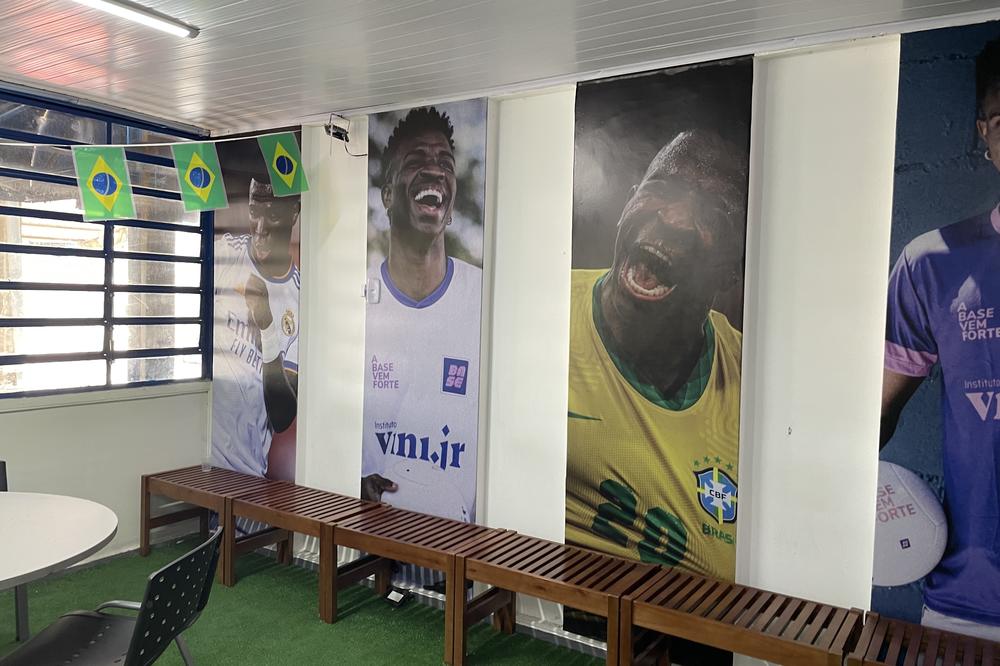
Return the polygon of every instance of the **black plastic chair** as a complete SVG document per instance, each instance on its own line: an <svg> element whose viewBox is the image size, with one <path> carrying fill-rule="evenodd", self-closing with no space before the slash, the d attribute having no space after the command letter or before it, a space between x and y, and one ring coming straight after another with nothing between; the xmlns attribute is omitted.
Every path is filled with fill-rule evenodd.
<svg viewBox="0 0 1000 666"><path fill-rule="evenodd" d="M205 543L149 576L143 602L111 601L103 604L94 611L76 611L62 616L6 658L0 659L0 666L41 666L71 664L75 666L105 665L144 666L154 663L172 641L176 643L185 664L193 664L192 657L180 634L193 624L207 604L219 556L222 529L218 529ZM137 617L103 612L110 608L138 611Z"/></svg>

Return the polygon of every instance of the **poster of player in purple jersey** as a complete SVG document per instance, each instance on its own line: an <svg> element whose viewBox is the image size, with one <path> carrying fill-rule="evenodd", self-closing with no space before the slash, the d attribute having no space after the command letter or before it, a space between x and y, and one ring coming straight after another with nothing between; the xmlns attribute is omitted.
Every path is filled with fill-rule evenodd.
<svg viewBox="0 0 1000 666"><path fill-rule="evenodd" d="M1000 641L1000 208L1000 23L988 23L903 35L901 51L891 251L882 402L881 460L906 468L928 483L943 505L947 537L941 561L926 563L930 573L911 581L885 576L891 584L880 585L880 567L903 559L920 544L908 536L884 543L875 553L876 572L871 605L879 613L952 631ZM890 483L880 490L877 531L891 522L927 513L924 506L896 507L890 493L899 491Z"/></svg>
<svg viewBox="0 0 1000 666"><path fill-rule="evenodd" d="M275 197L257 138L218 143L217 148L230 206L214 214L214 293L212 437L212 464L225 468L274 479L294 480L297 406L299 314L299 195Z"/></svg>

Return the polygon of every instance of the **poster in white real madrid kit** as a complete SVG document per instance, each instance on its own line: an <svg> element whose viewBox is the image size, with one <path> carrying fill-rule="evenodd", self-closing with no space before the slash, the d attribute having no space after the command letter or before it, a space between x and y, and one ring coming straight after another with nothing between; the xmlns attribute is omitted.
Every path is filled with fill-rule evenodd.
<svg viewBox="0 0 1000 666"><path fill-rule="evenodd" d="M217 143L217 149L230 207L214 213L214 295L212 441L212 463L220 467L280 480L294 480L296 435L299 329L299 195L277 197L270 183L267 166L256 138Z"/></svg>
<svg viewBox="0 0 1000 666"><path fill-rule="evenodd" d="M486 118L485 98L378 114L369 118L368 259L361 496L408 509L468 522L475 521L477 465Z"/></svg>
<svg viewBox="0 0 1000 666"><path fill-rule="evenodd" d="M752 59L742 58L577 85L576 106L569 374L566 527L566 542L623 557L684 568L710 577L734 579L739 487L738 466L745 236L752 76Z"/></svg>

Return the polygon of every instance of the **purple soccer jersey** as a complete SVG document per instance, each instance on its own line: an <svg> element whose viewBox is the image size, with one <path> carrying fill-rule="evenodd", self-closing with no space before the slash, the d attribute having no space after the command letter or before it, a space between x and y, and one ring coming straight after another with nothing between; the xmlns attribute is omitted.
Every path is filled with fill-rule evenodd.
<svg viewBox="0 0 1000 666"><path fill-rule="evenodd" d="M988 213L923 234L907 244L892 271L889 284L885 368L907 376L926 377L935 363L940 363L942 375L943 465L945 484L945 507L949 523L949 542L944 558L925 581L924 601L932 610L980 623L1000 625L1000 212Z"/></svg>

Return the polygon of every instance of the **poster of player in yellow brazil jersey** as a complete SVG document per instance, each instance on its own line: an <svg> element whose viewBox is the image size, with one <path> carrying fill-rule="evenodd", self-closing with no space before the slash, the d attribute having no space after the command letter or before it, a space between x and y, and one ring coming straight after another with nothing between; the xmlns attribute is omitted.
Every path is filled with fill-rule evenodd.
<svg viewBox="0 0 1000 666"><path fill-rule="evenodd" d="M734 578L739 486L738 465L744 265L752 75L752 59L743 58L582 84L577 87L572 257L566 520L566 542L645 562L680 566L698 573L725 579Z"/></svg>

